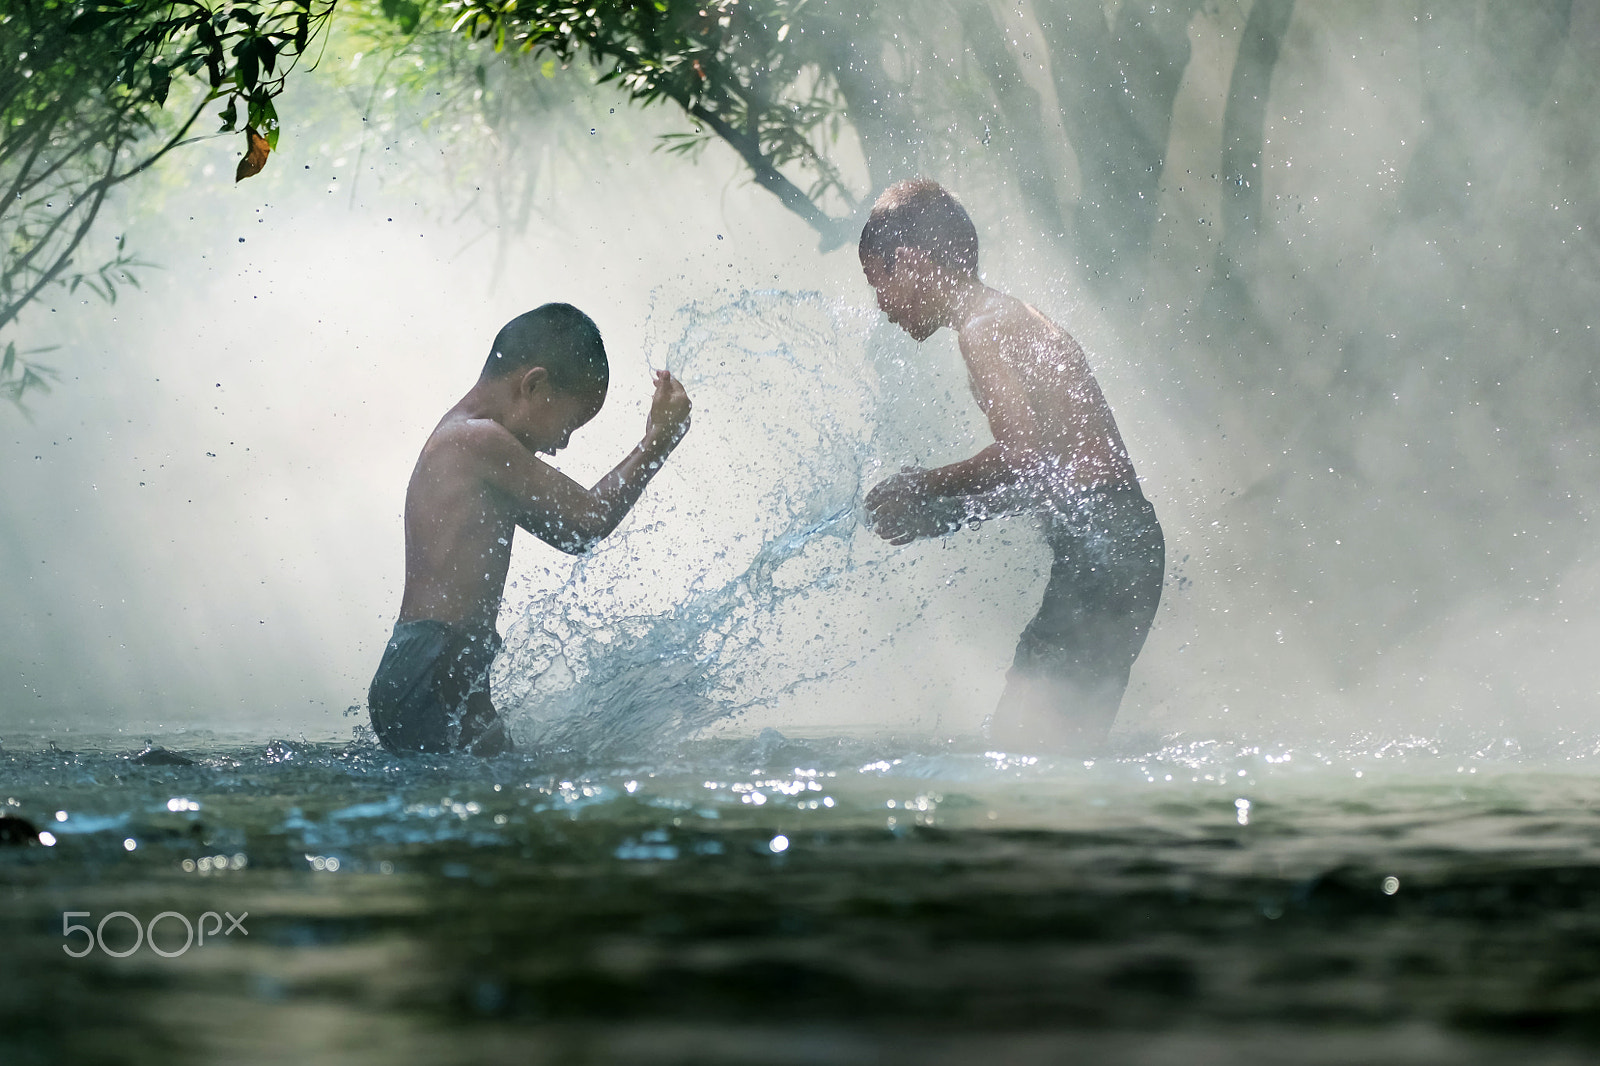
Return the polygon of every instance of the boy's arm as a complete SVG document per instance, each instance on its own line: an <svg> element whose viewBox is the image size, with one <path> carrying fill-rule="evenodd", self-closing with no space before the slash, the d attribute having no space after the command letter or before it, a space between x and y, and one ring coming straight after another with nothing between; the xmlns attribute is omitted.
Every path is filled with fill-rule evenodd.
<svg viewBox="0 0 1600 1066"><path fill-rule="evenodd" d="M992 444L967 460L933 469L908 467L877 484L864 499L871 529L895 545L952 532L976 516L970 498L996 492L1015 482L1018 477L998 444ZM980 504L975 510L987 510Z"/></svg>
<svg viewBox="0 0 1600 1066"><path fill-rule="evenodd" d="M921 494L935 496L960 496L980 494L1012 484L1022 476L1023 472L1013 451L997 442L988 446L970 458L935 468L915 472L916 487Z"/></svg>
<svg viewBox="0 0 1600 1066"><path fill-rule="evenodd" d="M513 502L516 523L564 553L583 554L617 527L689 428L691 404L681 384L664 370L656 374L656 388L644 438L614 469L588 490L524 449L509 433L502 430L492 450L486 478L493 487Z"/></svg>
<svg viewBox="0 0 1600 1066"><path fill-rule="evenodd" d="M1041 461L1036 443L1040 435L1037 421L1021 383L1001 349L1007 338L995 322L976 323L962 339L962 348L976 387L975 391L996 441L970 458L936 468L905 470L876 485L864 500L874 530L894 544L903 544L922 537L942 535L958 526L947 498L978 496L1005 488L1036 469Z"/></svg>

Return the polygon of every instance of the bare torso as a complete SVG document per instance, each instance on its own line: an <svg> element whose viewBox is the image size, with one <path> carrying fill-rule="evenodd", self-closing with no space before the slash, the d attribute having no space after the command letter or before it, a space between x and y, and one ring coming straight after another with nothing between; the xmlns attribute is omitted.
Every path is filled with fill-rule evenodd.
<svg viewBox="0 0 1600 1066"><path fill-rule="evenodd" d="M985 297L958 332L975 399L988 418L997 441L1023 445L1038 457L1043 475L1055 491L1068 492L1136 484L1136 476L1112 414L1076 340L1031 306L993 290L986 290Z"/></svg>
<svg viewBox="0 0 1600 1066"><path fill-rule="evenodd" d="M606 393L566 392L549 388L547 371L534 366L525 373L485 377L443 417L423 447L408 485L405 513L406 581L399 617L401 622L429 619L455 624L475 633L494 629L509 567L512 540L518 527L565 554L583 554L617 527L689 427L691 405L679 381L658 370L644 440L593 487L585 489L539 457L556 454L599 409Z"/></svg>
<svg viewBox="0 0 1600 1066"><path fill-rule="evenodd" d="M452 411L441 421L422 450L408 485L405 511L406 585L398 620L436 619L479 632L494 626L508 570L516 521L510 501L491 487L484 475L484 456L471 442L475 421Z"/></svg>

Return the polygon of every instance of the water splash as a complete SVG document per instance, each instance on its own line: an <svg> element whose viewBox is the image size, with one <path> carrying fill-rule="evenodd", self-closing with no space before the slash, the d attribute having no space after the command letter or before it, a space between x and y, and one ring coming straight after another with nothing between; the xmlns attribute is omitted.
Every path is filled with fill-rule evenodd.
<svg viewBox="0 0 1600 1066"><path fill-rule="evenodd" d="M874 537L860 522L863 491L903 464L936 465L972 455L991 439L967 390L966 371L950 337L917 346L871 312L806 294L759 290L679 306L653 317L647 349L653 364L672 369L695 401L695 429L621 530L554 584L510 609L506 646L493 678L497 699L524 748L618 758L724 728L919 735L974 736L999 693L1020 630L1036 609L1050 559L1034 520L1027 515L993 520L978 530L895 548Z"/></svg>
<svg viewBox="0 0 1600 1066"><path fill-rule="evenodd" d="M744 293L721 302L689 304L667 317L651 355L685 381L696 403L694 434L622 530L577 564L558 587L528 602L507 632L507 650L495 674L496 691L520 733L536 745L614 754L687 737L859 661L882 637L840 642L831 632L844 611L837 594L857 570L874 564L857 517L864 473L872 466L879 386L866 352L873 323L867 316L814 295ZM829 643L796 635L805 624Z"/></svg>

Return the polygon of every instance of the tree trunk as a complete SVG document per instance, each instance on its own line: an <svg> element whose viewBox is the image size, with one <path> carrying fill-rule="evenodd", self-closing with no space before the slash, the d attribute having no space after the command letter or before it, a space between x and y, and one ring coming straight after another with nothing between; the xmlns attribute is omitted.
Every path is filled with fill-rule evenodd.
<svg viewBox="0 0 1600 1066"><path fill-rule="evenodd" d="M1121 6L1114 25L1107 22L1101 0L1052 0L1039 6L1039 17L1049 49L1059 105L1080 166L1083 192L1075 214L1074 241L1076 254L1090 280L1104 290L1136 291L1141 287L1143 262L1159 212L1157 193L1170 135L1172 109L1190 54L1188 27L1200 0L1157 5L1153 10L1131 2Z"/></svg>
<svg viewBox="0 0 1600 1066"><path fill-rule="evenodd" d="M1232 271L1248 276L1254 269L1261 228L1263 160L1267 106L1272 78L1295 7L1295 0L1254 0L1232 72L1223 122L1221 165L1223 192L1221 211L1224 228L1218 266L1224 273Z"/></svg>
<svg viewBox="0 0 1600 1066"><path fill-rule="evenodd" d="M1041 117L1043 104L1037 91L1026 82L987 0L966 0L961 9L961 23L971 52L992 86L1004 124L998 142L991 150L1009 153L1009 169L1017 177L1019 191L1037 224L1060 237L1065 237L1066 222L1056 189L1051 158L1044 148L1047 136Z"/></svg>
<svg viewBox="0 0 1600 1066"><path fill-rule="evenodd" d="M1263 157L1267 105L1273 74L1294 12L1295 0L1255 0L1249 13L1233 67L1224 113L1221 157L1223 233L1203 306L1205 315L1214 321L1243 319L1251 331L1258 327L1249 288L1256 270L1261 232Z"/></svg>
<svg viewBox="0 0 1600 1066"><path fill-rule="evenodd" d="M879 7L870 12L858 10L830 18L827 25L829 68L845 101L850 121L857 133L869 173L870 190L862 202L869 207L876 194L895 180L919 175L921 168L921 144L929 131L922 128L905 101L906 87L896 83L889 75L882 58L883 43L891 38L892 28L868 25L872 20L898 18Z"/></svg>
<svg viewBox="0 0 1600 1066"><path fill-rule="evenodd" d="M1522 0L1514 4L1487 3L1481 10L1475 5L1445 2L1424 2L1418 16L1421 38L1424 129L1406 176L1402 208L1419 219L1442 213L1448 219L1469 219L1488 209L1491 190L1530 129L1530 119L1547 94L1571 20L1573 0Z"/></svg>

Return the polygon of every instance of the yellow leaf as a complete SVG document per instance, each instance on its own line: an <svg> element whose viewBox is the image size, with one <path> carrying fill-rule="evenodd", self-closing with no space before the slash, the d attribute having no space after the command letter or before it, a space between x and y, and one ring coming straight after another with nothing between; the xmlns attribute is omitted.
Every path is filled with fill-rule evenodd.
<svg viewBox="0 0 1600 1066"><path fill-rule="evenodd" d="M236 182L258 174L265 166L270 150L267 140L252 127L246 127L247 152L239 162L236 172Z"/></svg>

